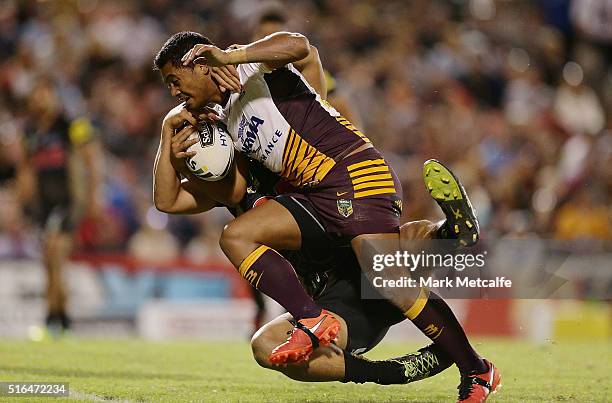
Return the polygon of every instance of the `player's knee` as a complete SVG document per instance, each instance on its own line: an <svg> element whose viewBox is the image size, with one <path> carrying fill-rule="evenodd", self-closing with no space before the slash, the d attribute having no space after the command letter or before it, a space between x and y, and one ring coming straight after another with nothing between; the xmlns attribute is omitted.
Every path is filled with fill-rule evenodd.
<svg viewBox="0 0 612 403"><path fill-rule="evenodd" d="M404 242L408 242L412 240L418 240L431 239L437 228L437 225L428 220L419 220L415 221L404 223L400 228L400 240L402 249L407 249L412 245L408 244L404 244Z"/></svg>
<svg viewBox="0 0 612 403"><path fill-rule="evenodd" d="M43 251L45 258L49 259L54 257L54 256L58 255L61 250L61 239L59 235L55 233L46 234L43 241Z"/></svg>
<svg viewBox="0 0 612 403"><path fill-rule="evenodd" d="M232 222L225 226L222 232L219 242L221 248L226 254L232 250L235 247L248 240L248 233L243 225Z"/></svg>
<svg viewBox="0 0 612 403"><path fill-rule="evenodd" d="M271 368L273 367L269 360L269 355L271 351L269 347L269 343L266 341L267 339L263 333L258 333L253 336L251 343L251 347L253 356L257 363L262 367L267 368Z"/></svg>

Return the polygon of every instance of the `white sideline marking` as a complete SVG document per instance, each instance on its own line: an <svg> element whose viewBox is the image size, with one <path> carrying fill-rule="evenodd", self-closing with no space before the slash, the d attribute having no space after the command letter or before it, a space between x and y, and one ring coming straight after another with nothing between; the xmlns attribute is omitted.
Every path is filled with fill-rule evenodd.
<svg viewBox="0 0 612 403"><path fill-rule="evenodd" d="M99 396L95 394L76 391L70 389L69 396L72 399L76 399L87 400L97 402L123 403L132 403L126 399L121 400L115 399L110 399Z"/></svg>

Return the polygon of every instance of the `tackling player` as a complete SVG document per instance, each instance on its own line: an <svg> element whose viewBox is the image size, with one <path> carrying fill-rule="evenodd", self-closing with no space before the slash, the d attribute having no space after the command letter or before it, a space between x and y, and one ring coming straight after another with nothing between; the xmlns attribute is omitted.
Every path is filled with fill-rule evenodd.
<svg viewBox="0 0 612 403"><path fill-rule="evenodd" d="M363 359L362 354L370 350L382 340L390 327L406 319L402 312L385 299L362 299L359 263L350 247L335 247L331 239L314 216L314 212L294 199L280 194L276 200L282 200L294 216L301 230L303 242L299 251L279 251L296 269L301 282L317 304L333 313L340 323L340 331L333 345L315 349L305 366L301 361L282 366L274 365L269 361L270 352L292 332L294 320L290 313L283 314L262 327L253 337L251 343L254 359L263 367L281 372L293 379L301 381L313 381L372 382L385 385L408 383L433 376L449 367L454 362L435 343L405 356L379 361ZM272 197L278 178L251 160L248 167L250 176L248 190L238 207L229 209L235 215L251 209ZM404 224L401 228L401 234L404 239L428 239L435 237L440 226L426 220Z"/></svg>
<svg viewBox="0 0 612 403"><path fill-rule="evenodd" d="M183 143L194 130L189 127L180 130L186 122L197 126L197 117L210 101L221 106L221 115L239 151L262 162L271 172L278 173L291 190L282 192L312 210L324 228L336 241L357 248L363 239L398 239L401 204L401 185L388 165L366 137L318 96L291 63L297 60L307 59L321 67L306 38L298 34L278 33L238 49L223 51L199 34L184 32L172 36L158 53L155 62L172 94L185 102L185 107L176 107L164 120L159 155L170 155L171 143ZM337 336L341 323L329 312L320 308L302 288L289 261L275 250L298 250L303 240L298 223L282 199L275 199L238 217L225 228L220 243L228 258L253 285L283 305L297 321L288 340L272 351L268 361L276 364L306 360L315 346L327 344ZM405 295L399 300L392 300L418 328L453 358L462 373L461 401L480 401L489 394L499 375L493 365L479 357L470 346L461 327L447 305L432 293L422 290L418 295ZM443 171L436 186L451 188L440 191L429 188L450 218L444 230L454 229L462 244L469 245L478 240L477 222L465 195L449 172ZM156 206L171 213L190 200L189 196L177 191L178 181L170 175L171 163L158 158L155 171ZM216 201L234 205L244 186L244 167L238 165L226 183L207 184L207 191ZM237 94L222 93L212 76L213 68L236 63L243 90ZM461 215L452 218L451 207ZM188 153L178 152L175 157L186 157ZM430 328L445 329L432 334Z"/></svg>

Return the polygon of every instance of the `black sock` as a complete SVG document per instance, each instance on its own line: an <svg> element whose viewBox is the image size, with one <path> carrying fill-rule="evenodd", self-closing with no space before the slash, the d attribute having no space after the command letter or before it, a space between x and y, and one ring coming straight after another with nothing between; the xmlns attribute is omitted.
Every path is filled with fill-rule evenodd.
<svg viewBox="0 0 612 403"><path fill-rule="evenodd" d="M471 346L464 331L449 306L439 296L430 291L429 298L422 309L411 321L443 351L450 356L457 366L462 374L479 374L487 371L488 367L482 359L474 350Z"/></svg>
<svg viewBox="0 0 612 403"><path fill-rule="evenodd" d="M345 376L343 382L353 382L357 383L372 382L384 385L395 384L404 384L424 379L435 375L450 367L453 363L452 359L437 346L433 344L419 350L415 353L408 354L404 356L382 361L372 361L360 356L354 355L348 352L344 351L345 369Z"/></svg>
<svg viewBox="0 0 612 403"><path fill-rule="evenodd" d="M383 385L398 384L403 384L407 382L408 378L405 374L405 368L402 363L395 361L371 361L363 357L344 351L345 371L344 383L351 382L357 383L372 382Z"/></svg>

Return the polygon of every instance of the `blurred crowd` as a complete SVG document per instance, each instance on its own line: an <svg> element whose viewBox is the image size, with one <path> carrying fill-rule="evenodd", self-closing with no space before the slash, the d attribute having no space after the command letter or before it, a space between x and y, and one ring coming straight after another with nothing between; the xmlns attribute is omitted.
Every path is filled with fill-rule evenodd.
<svg viewBox="0 0 612 403"><path fill-rule="evenodd" d="M88 252L130 252L144 259L171 259L182 252L197 262L219 252L216 245L221 225L229 218L222 210L191 217L165 216L152 207L152 167L158 143L161 119L177 101L171 99L152 65L152 58L169 34L188 29L206 34L220 47L249 42L261 13L280 13L286 17L288 30L304 33L319 51L324 67L334 75L337 91L354 104L360 126L399 174L404 185L404 221L420 218L442 218L422 185L421 166L427 158L436 158L450 165L464 182L479 213L486 238L536 236L547 239L612 239L612 7L607 0L540 0L536 1L486 0L414 0L410 1L326 0L272 2L251 0L137 1L101 0L62 0L48 1L4 0L0 12L0 256L35 256L38 226L29 213L36 197L25 200L17 184L20 161L28 161L27 150L20 145L42 114L30 105L54 102L68 122L80 122L92 132L100 154L101 189L95 197L96 208L83 208L76 234L77 250ZM42 98L36 88L46 82L53 94ZM81 200L91 205L93 199L81 194Z"/></svg>

